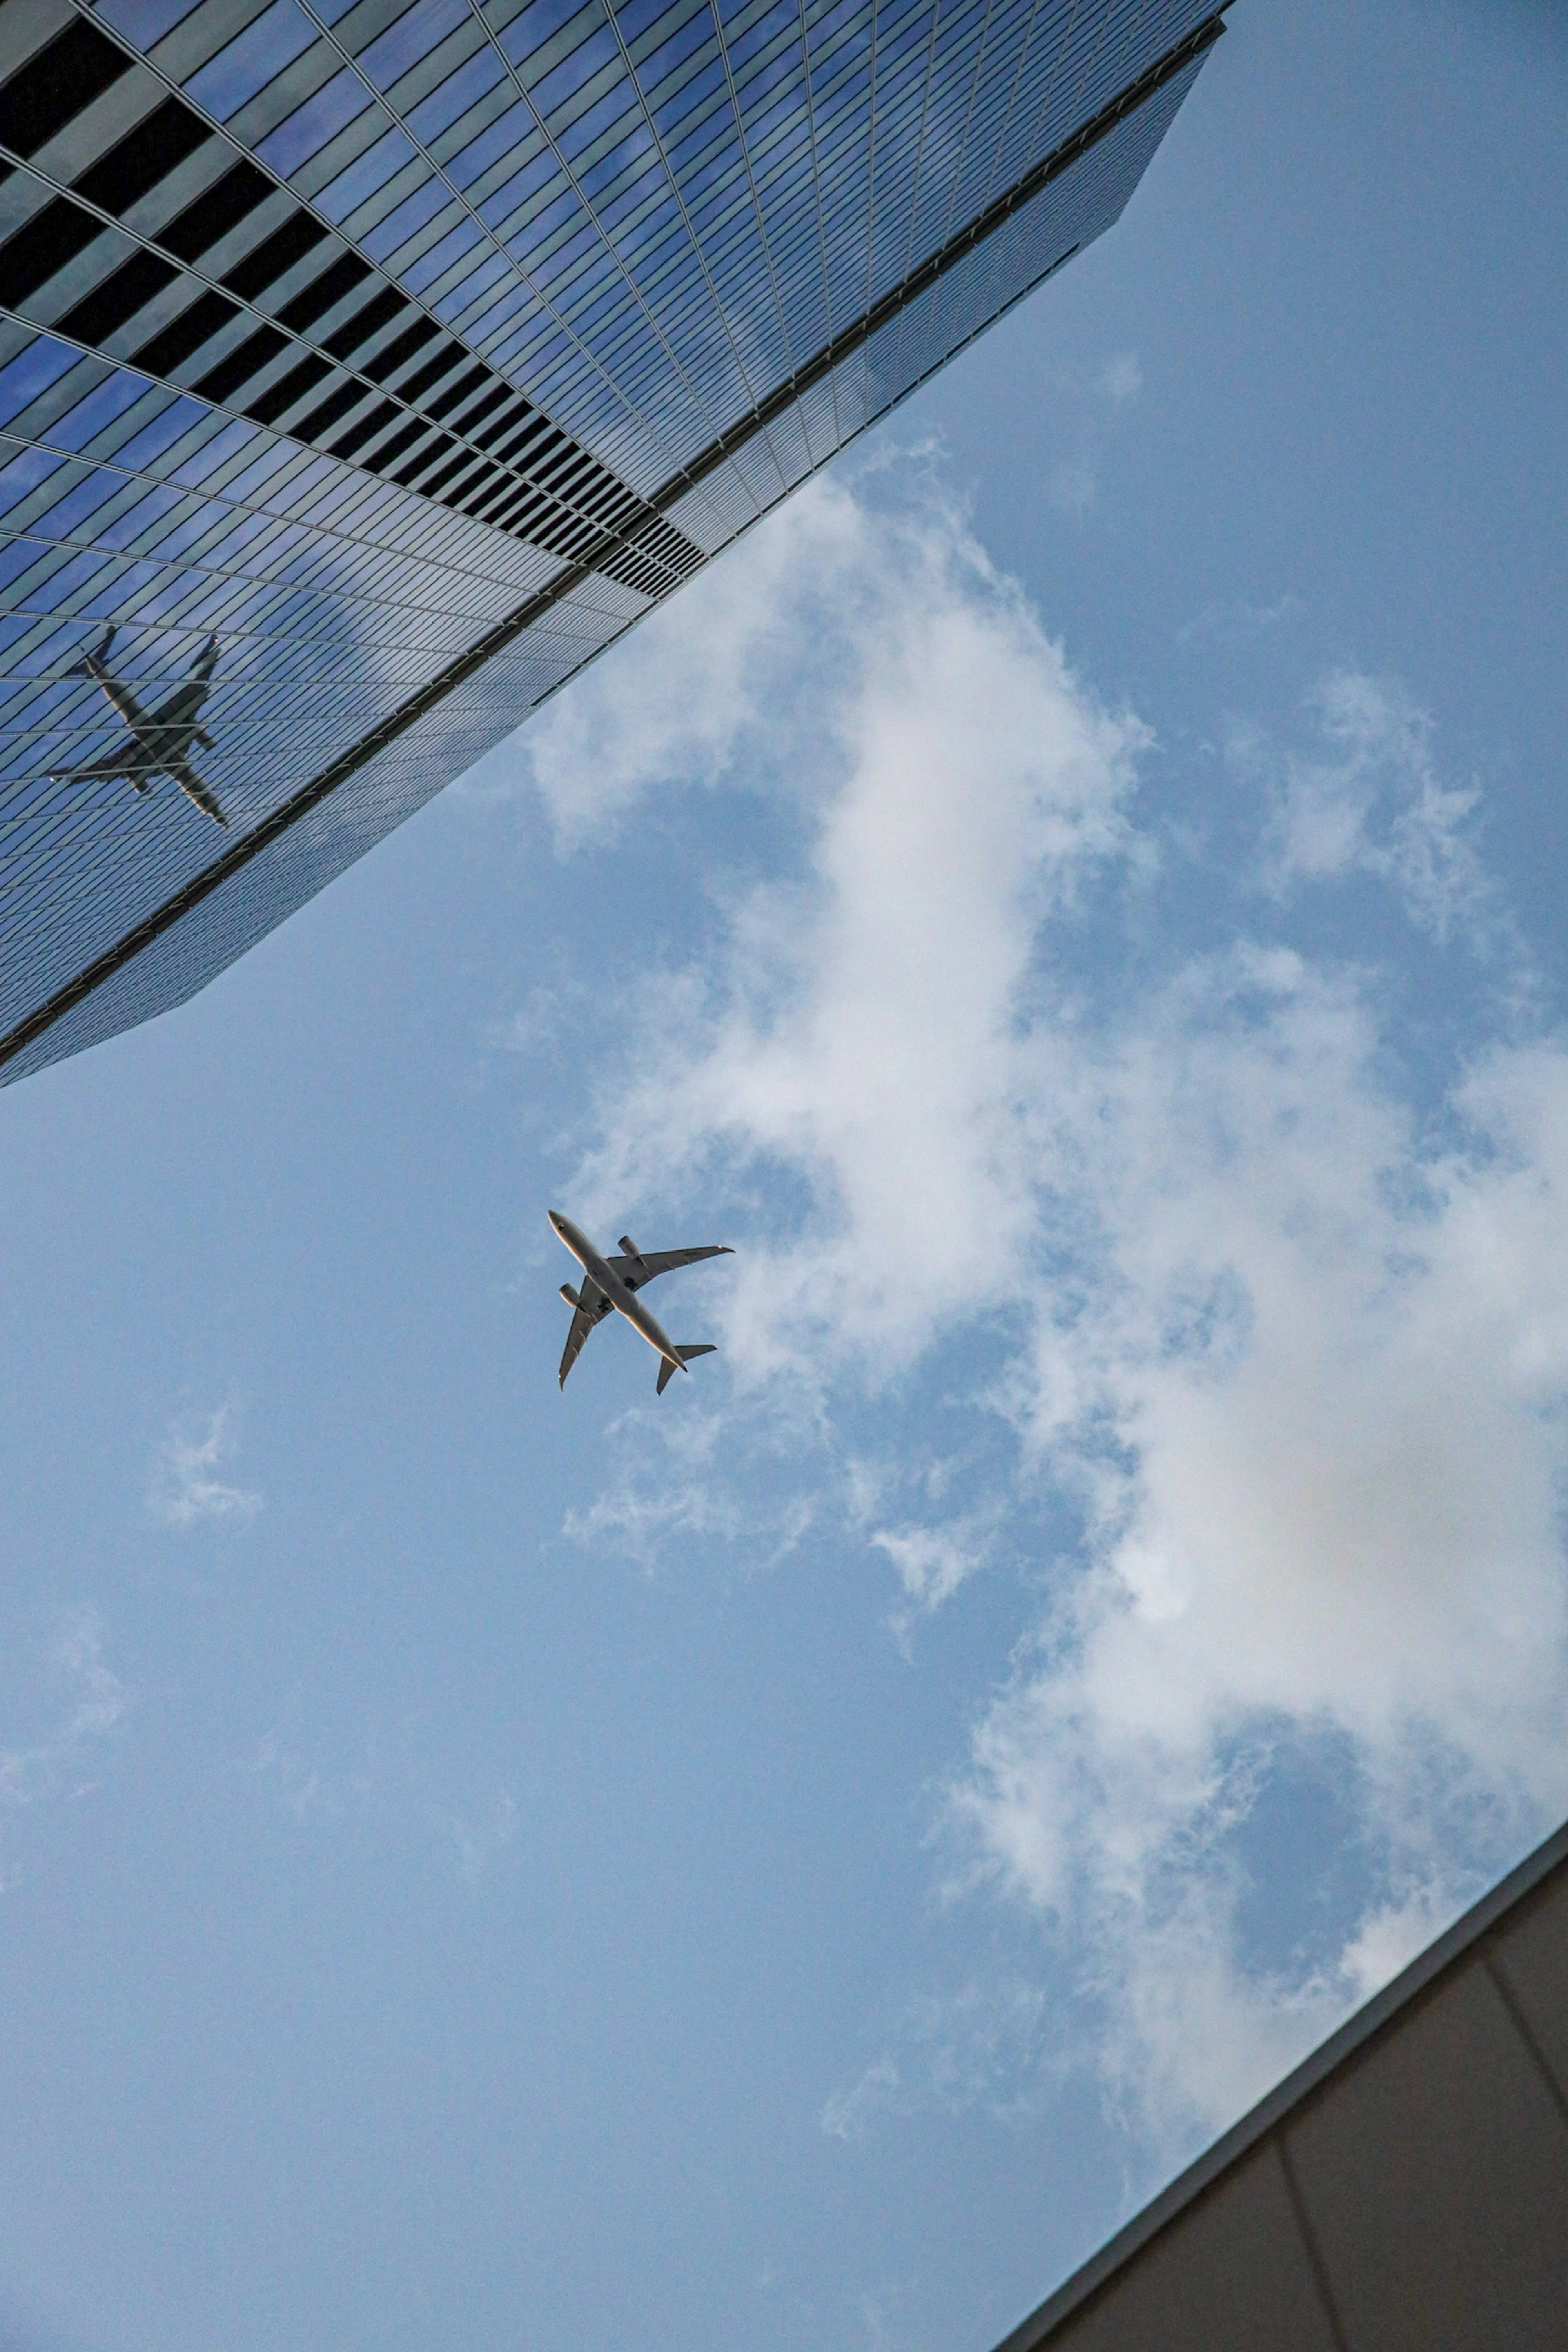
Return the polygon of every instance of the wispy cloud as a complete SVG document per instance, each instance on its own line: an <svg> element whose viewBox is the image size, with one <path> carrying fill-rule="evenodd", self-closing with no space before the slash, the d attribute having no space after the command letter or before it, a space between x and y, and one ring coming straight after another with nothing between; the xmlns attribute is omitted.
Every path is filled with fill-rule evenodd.
<svg viewBox="0 0 1568 2352"><path fill-rule="evenodd" d="M1343 669L1324 680L1312 697L1321 745L1312 754L1288 756L1271 792L1270 817L1264 850L1264 877L1279 894L1363 873L1387 883L1401 898L1412 920L1443 941L1462 934L1473 948L1518 950L1496 887L1481 860L1477 826L1479 790L1453 785L1440 776L1434 758L1432 721L1400 684ZM1237 747L1242 757L1258 761L1256 744Z"/></svg>
<svg viewBox="0 0 1568 2352"><path fill-rule="evenodd" d="M1060 512L1077 518L1086 515L1095 505L1098 495L1098 477L1093 460L1085 453L1080 452L1063 460L1054 467L1048 478L1047 491L1051 503Z"/></svg>
<svg viewBox="0 0 1568 2352"><path fill-rule="evenodd" d="M942 1806L953 1888L996 1893L1070 1962L1105 2075L1161 2129L1230 2114L1568 1796L1568 1630L1559 1501L1568 1467L1568 1052L1556 1035L1474 1033L1436 1112L1404 1083L1385 992L1289 938L1297 892L1370 873L1391 884L1416 954L1436 938L1506 961L1510 935L1479 856L1469 796L1439 782L1429 726L1407 696L1347 674L1324 685L1313 754L1258 773L1258 819L1237 856L1272 880L1261 936L1237 936L1233 906L1205 952L1174 931L1164 955L1118 960L1111 943L1174 852L1133 813L1147 731L1099 702L1018 594L940 507L880 514L825 486L793 508L788 563L763 544L722 573L742 628L812 681L820 757L780 777L747 721L706 742L702 778L791 794L808 842L799 875L738 897L718 955L648 983L654 1015L627 1045L578 1195L615 1214L694 1183L787 1202L735 1263L724 1331L731 1386L704 1405L727 1446L687 1466L674 1532L705 1523L737 1540L722 1464L808 1463L822 1513L885 1552L912 1608L929 1614L974 1570L977 1536L1035 1563L1039 1614L1003 1692L982 1711ZM1332 1751L1336 1800L1367 1878L1316 1937L1272 1945L1247 1924L1247 1826L1290 1754ZM988 1492L850 1495L852 1447L835 1424L875 1409L884 1451L931 1452L900 1386L937 1372L998 1435ZM652 1419L596 1533L657 1541L636 1468L668 1439ZM708 661L679 604L645 635L675 700ZM618 726L615 689L572 722L585 744ZM907 2081L907 2052L868 2084L857 2115Z"/></svg>
<svg viewBox="0 0 1568 2352"><path fill-rule="evenodd" d="M19 1807L66 1795L78 1795L95 1785L94 1772L102 1744L115 1733L133 1702L133 1694L104 1661L101 1622L96 1611L87 1607L70 1613L49 1645L45 1662L52 1686L65 1685L65 1706L49 1730L33 1742L0 1749L0 1803Z"/></svg>
<svg viewBox="0 0 1568 2352"><path fill-rule="evenodd" d="M826 2132L847 2140L860 2140L888 2118L933 2109L955 2114L980 2107L1000 2117L1012 2118L1036 2106L1053 2081L1050 1992L1043 1983L1010 1978L990 1984L971 1982L950 1995L917 1997L893 2024L893 2049L872 2062L851 2085L829 2097L819 2118Z"/></svg>
<svg viewBox="0 0 1568 2352"><path fill-rule="evenodd" d="M238 1452L233 1405L225 1404L210 1413L186 1412L176 1417L158 1448L149 1479L147 1503L152 1515L167 1525L184 1528L206 1519L248 1520L263 1508L260 1494L227 1482L218 1472Z"/></svg>
<svg viewBox="0 0 1568 2352"><path fill-rule="evenodd" d="M1212 602L1175 630L1176 641L1185 646L1207 639L1222 645L1243 644L1300 617L1308 609L1302 598L1288 592L1262 604L1246 598L1221 604Z"/></svg>
<svg viewBox="0 0 1568 2352"><path fill-rule="evenodd" d="M1106 365L1100 379L1100 387L1105 397L1117 406L1122 406L1134 398L1142 390L1143 379L1141 364L1135 352L1122 352L1114 355Z"/></svg>
<svg viewBox="0 0 1568 2352"><path fill-rule="evenodd" d="M287 1693L271 1725L237 1762L237 1776L258 1795L281 1806L305 1833L325 1840L370 1823L384 1839L412 1837L472 1888L491 1874L517 1836L525 1818L518 1799L502 1781L482 1777L455 1785L426 1745L417 1717L389 1718L369 1715L353 1723L313 1717L300 1688Z"/></svg>

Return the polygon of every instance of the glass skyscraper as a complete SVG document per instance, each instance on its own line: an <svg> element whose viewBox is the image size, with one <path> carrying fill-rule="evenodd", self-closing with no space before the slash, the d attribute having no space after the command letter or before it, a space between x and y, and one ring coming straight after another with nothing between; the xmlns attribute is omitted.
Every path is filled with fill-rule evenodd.
<svg viewBox="0 0 1568 2352"><path fill-rule="evenodd" d="M1222 26L1214 0L0 0L0 1077L20 1076L183 1000L473 761L615 635L1119 215Z"/></svg>

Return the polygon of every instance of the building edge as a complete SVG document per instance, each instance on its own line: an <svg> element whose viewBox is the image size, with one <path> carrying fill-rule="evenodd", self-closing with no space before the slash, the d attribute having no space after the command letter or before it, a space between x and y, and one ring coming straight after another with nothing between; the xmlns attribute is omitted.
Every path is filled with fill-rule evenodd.
<svg viewBox="0 0 1568 2352"><path fill-rule="evenodd" d="M1204 2195L1241 2166L1278 2126L1308 2104L1351 2059L1379 2042L1418 2004L1436 1992L1522 1902L1568 1861L1568 1826L1565 1822L1338 2029L1072 2274L995 2347L995 2352L1042 2352L1057 2331L1086 2311L1136 2258L1175 2225Z"/></svg>

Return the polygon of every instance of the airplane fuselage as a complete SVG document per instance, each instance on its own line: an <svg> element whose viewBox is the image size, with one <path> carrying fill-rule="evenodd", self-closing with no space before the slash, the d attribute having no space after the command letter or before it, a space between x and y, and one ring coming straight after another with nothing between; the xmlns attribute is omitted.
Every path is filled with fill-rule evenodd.
<svg viewBox="0 0 1568 2352"><path fill-rule="evenodd" d="M629 1288L572 1220L552 1210L547 1213L556 1233L616 1310L622 1314L667 1362L679 1370L689 1369L672 1342L635 1292Z"/></svg>
<svg viewBox="0 0 1568 2352"><path fill-rule="evenodd" d="M154 712L148 713L121 684L105 672L99 672L98 681L107 698L136 737L150 772L171 772L188 758L199 730L198 716L211 688L204 682L181 688Z"/></svg>
<svg viewBox="0 0 1568 2352"><path fill-rule="evenodd" d="M228 823L216 796L190 764L195 744L211 745L211 739L199 724L200 714L211 690L211 676L219 655L216 635L212 637L187 679L156 709L148 711L109 666L109 650L116 632L111 628L96 652L88 652L72 674L91 677L131 732L127 743L119 748L114 767L68 772L73 776L124 775L139 793L146 793L158 773L167 774L197 806L222 825Z"/></svg>

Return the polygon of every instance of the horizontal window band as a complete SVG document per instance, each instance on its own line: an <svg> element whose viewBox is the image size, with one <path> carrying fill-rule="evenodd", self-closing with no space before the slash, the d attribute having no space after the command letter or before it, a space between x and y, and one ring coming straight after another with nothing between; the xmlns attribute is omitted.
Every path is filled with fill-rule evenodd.
<svg viewBox="0 0 1568 2352"><path fill-rule="evenodd" d="M277 280L326 238L328 231L310 215L300 210L226 272L221 282L226 289L247 302Z"/></svg>
<svg viewBox="0 0 1568 2352"><path fill-rule="evenodd" d="M171 96L73 182L73 188L88 201L113 215L121 215L214 135L205 122L179 99Z"/></svg>
<svg viewBox="0 0 1568 2352"><path fill-rule="evenodd" d="M176 268L153 252L142 248L114 270L57 322L58 331L89 345L100 345L106 338L178 278Z"/></svg>
<svg viewBox="0 0 1568 2352"><path fill-rule="evenodd" d="M495 379L480 399L459 417L453 419L452 429L468 438L475 438L475 428L493 415L498 405L515 397L514 388L503 380Z"/></svg>
<svg viewBox="0 0 1568 2352"><path fill-rule="evenodd" d="M426 413L437 419L443 419L489 378L490 371L482 363L469 369L459 381L426 405Z"/></svg>
<svg viewBox="0 0 1568 2352"><path fill-rule="evenodd" d="M275 193L275 184L255 166L241 160L155 235L158 245L182 261L193 262Z"/></svg>
<svg viewBox="0 0 1568 2352"><path fill-rule="evenodd" d="M384 471L432 430L418 418L411 419L364 463L368 470ZM347 457L403 412L391 402L384 402L331 448L333 457Z"/></svg>
<svg viewBox="0 0 1568 2352"><path fill-rule="evenodd" d="M220 295L210 291L202 295L169 325L132 354L131 364L151 375L166 376L240 314L237 307Z"/></svg>
<svg viewBox="0 0 1568 2352"><path fill-rule="evenodd" d="M537 415L525 395L518 394L508 383L506 389L510 397L499 412L490 414L485 421L481 431L472 431L470 436L476 446L492 451L499 441L514 431L521 420Z"/></svg>
<svg viewBox="0 0 1568 2352"><path fill-rule="evenodd" d="M329 362L313 353L308 353L302 360L246 411L247 415L258 423L271 425L331 372Z"/></svg>
<svg viewBox="0 0 1568 2352"><path fill-rule="evenodd" d="M366 388L354 378L351 378L289 430L291 437L312 445L366 397Z"/></svg>
<svg viewBox="0 0 1568 2352"><path fill-rule="evenodd" d="M458 508L481 478L489 476L492 470L488 461L480 459L477 467L469 466L442 495L442 502L451 508Z"/></svg>
<svg viewBox="0 0 1568 2352"><path fill-rule="evenodd" d="M66 196L52 199L0 247L0 304L16 309L104 232L104 223Z"/></svg>
<svg viewBox="0 0 1568 2352"><path fill-rule="evenodd" d="M263 324L191 387L197 396L215 403L226 403L240 386L289 347L289 339L274 327Z"/></svg>
<svg viewBox="0 0 1568 2352"><path fill-rule="evenodd" d="M353 252L342 254L277 313L280 324L296 333L300 332L371 275L371 266Z"/></svg>
<svg viewBox="0 0 1568 2352"><path fill-rule="evenodd" d="M514 464L524 448L531 442L537 441L542 449L552 446L552 436L564 441L565 437L543 417L538 417L511 442L502 446L496 453L499 461L507 464Z"/></svg>
<svg viewBox="0 0 1568 2352"><path fill-rule="evenodd" d="M347 459L376 435L405 414L395 402L382 399L337 440L330 445L328 454L335 457ZM385 449L377 453L378 464L364 461L368 470L379 470L386 457ZM415 434L423 429L416 419L410 421Z"/></svg>
<svg viewBox="0 0 1568 2352"><path fill-rule="evenodd" d="M375 295L329 337L323 339L321 348L336 359L343 360L408 307L405 296L395 287L388 286Z"/></svg>
<svg viewBox="0 0 1568 2352"><path fill-rule="evenodd" d="M427 482L421 485L421 495L433 498L468 463L469 454L467 450L460 450L458 455Z"/></svg>
<svg viewBox="0 0 1568 2352"><path fill-rule="evenodd" d="M132 68L132 58L79 16L0 86L0 142L25 157L36 152Z"/></svg>
<svg viewBox="0 0 1568 2352"><path fill-rule="evenodd" d="M410 402L417 401L427 389L438 382L468 356L465 347L453 341L426 365L402 388L401 396Z"/></svg>
<svg viewBox="0 0 1568 2352"><path fill-rule="evenodd" d="M440 331L432 321L421 317L380 353L363 366L362 372L374 382L384 383Z"/></svg>
<svg viewBox="0 0 1568 2352"><path fill-rule="evenodd" d="M440 460L445 454L455 450L456 446L449 436L438 430L433 430L433 436L420 454L397 470L392 478L400 487L412 488L417 484L419 476Z"/></svg>
<svg viewBox="0 0 1568 2352"><path fill-rule="evenodd" d="M469 498L463 509L476 520L492 524L505 507L516 498L516 487L510 480L504 480L500 487L489 486L479 494Z"/></svg>

